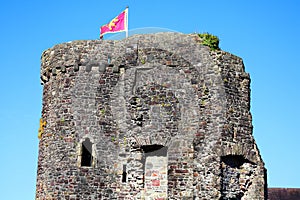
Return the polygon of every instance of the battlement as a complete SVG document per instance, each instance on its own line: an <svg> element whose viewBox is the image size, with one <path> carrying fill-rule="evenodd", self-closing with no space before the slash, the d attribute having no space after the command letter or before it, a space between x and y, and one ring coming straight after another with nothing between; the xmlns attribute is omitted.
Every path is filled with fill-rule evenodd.
<svg viewBox="0 0 300 200"><path fill-rule="evenodd" d="M158 34L146 35L139 35L135 37L131 37L120 41L112 41L106 40L102 41L98 40L79 40L56 45L55 46L44 51L41 58L42 63L41 70L41 82L42 84L48 81L50 77L62 73L72 73L76 72L81 68L89 73L93 69L101 72L105 72L106 68L115 66L113 72L118 72L118 68L123 67L127 64L133 65L157 62L170 66L174 66L182 64L173 58L174 50L176 53L176 42L170 46L171 48L167 50L167 54L163 56L157 55L153 58L153 50L159 51L166 51L166 47L161 45L172 39L170 36L174 37L174 41L180 41L183 46L183 42L187 44L194 43L207 49L209 48L200 44L200 39L196 34L186 35L178 33L156 33ZM242 59L226 52L222 51L218 51L216 52L211 52L217 62L219 58L225 59L229 59L240 65L234 65L239 67L233 70L237 72L244 72L244 68L242 63ZM152 46L154 41L156 42L156 47ZM148 59L146 54L152 54ZM229 68L234 66L228 65Z"/></svg>
<svg viewBox="0 0 300 200"><path fill-rule="evenodd" d="M178 33L158 33L146 35L137 35L118 41L101 41L97 40L75 41L57 45L45 51L42 56L41 73L41 80L44 88L43 93L42 126L40 134L39 157L36 199L54 198L77 199L230 199L266 199L266 173L262 159L252 134L252 119L250 111L250 76L245 71L242 59L224 51L213 51L199 43L199 38L194 34L187 35Z"/></svg>

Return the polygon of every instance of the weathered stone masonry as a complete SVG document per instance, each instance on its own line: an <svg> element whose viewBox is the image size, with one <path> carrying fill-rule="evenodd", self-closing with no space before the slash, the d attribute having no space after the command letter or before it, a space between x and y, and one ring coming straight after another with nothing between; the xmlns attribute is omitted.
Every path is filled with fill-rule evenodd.
<svg viewBox="0 0 300 200"><path fill-rule="evenodd" d="M196 35L187 35L176 33L159 33L147 35L136 35L120 41L75 41L57 45L45 51L42 56L41 77L43 88L43 98L42 119L46 124L40 137L36 199L193 199L266 199L266 175L264 165L252 135L252 121L250 111L250 76L245 72L242 60L234 55L221 51L212 51L207 47L200 44Z"/></svg>

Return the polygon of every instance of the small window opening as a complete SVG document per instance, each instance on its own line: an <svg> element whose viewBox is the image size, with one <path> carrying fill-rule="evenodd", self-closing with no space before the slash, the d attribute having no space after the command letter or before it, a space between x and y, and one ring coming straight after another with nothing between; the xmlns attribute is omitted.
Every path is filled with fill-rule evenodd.
<svg viewBox="0 0 300 200"><path fill-rule="evenodd" d="M126 169L126 165L123 165L123 171L122 178L122 182L126 182L127 174Z"/></svg>
<svg viewBox="0 0 300 200"><path fill-rule="evenodd" d="M88 167L92 166L92 159L93 161L92 152L92 144L88 138L82 143L82 151L81 166L90 166Z"/></svg>

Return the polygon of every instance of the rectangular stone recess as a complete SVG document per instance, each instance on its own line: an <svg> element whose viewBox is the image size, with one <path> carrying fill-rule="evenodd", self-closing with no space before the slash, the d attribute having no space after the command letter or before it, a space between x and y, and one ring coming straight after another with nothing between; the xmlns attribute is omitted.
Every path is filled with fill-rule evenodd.
<svg viewBox="0 0 300 200"><path fill-rule="evenodd" d="M229 155L227 156L222 156L221 159L221 200L241 200L243 193L241 190L240 182L241 170L241 166L247 161L243 156L239 155Z"/></svg>
<svg viewBox="0 0 300 200"><path fill-rule="evenodd" d="M145 200L156 199L167 199L168 197L167 193L168 191L168 178L167 173L168 163L167 152L167 148L160 145L147 145L147 147L144 146L145 159L144 172L144 182Z"/></svg>

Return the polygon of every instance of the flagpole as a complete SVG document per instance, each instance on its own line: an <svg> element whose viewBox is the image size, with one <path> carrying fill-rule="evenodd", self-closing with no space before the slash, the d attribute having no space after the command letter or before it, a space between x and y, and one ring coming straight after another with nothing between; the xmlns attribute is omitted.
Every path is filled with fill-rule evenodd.
<svg viewBox="0 0 300 200"><path fill-rule="evenodd" d="M129 20L128 19L128 10L129 6L127 6L126 9L126 31L125 29L126 35L126 39L128 36L128 24Z"/></svg>

